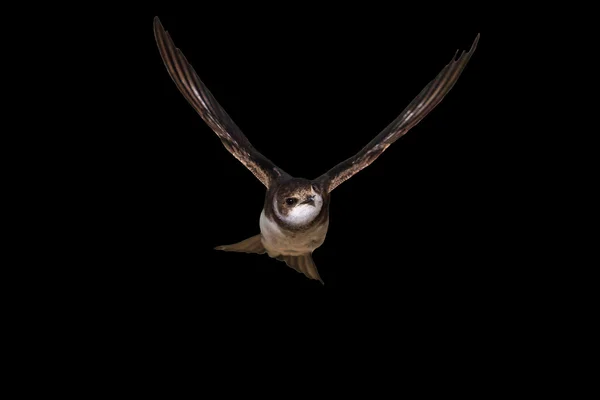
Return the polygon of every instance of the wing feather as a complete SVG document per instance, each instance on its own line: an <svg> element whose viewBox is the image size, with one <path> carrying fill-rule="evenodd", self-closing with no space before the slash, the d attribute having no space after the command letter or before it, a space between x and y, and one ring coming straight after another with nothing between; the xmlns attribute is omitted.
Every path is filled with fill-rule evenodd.
<svg viewBox="0 0 600 400"><path fill-rule="evenodd" d="M435 108L452 88L465 68L477 46L480 35L478 34L468 52L463 51L458 59L456 59L457 51L451 61L439 73L413 100L394 121L393 121L358 153L337 165L317 179L330 192L342 183L369 165L392 144L416 125Z"/></svg>
<svg viewBox="0 0 600 400"><path fill-rule="evenodd" d="M194 69L180 50L176 47L169 34L163 27L159 19L155 16L154 23L154 34L161 56L170 75L179 90L189 103L198 113L206 123L218 136L227 150L246 167L268 188L272 181L283 175L289 176L254 148L239 128L220 105L198 76Z"/></svg>

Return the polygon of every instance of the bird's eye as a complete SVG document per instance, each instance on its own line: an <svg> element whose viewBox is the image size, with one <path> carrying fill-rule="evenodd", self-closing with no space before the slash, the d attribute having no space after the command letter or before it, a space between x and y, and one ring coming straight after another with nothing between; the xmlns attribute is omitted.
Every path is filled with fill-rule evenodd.
<svg viewBox="0 0 600 400"><path fill-rule="evenodd" d="M287 197L286 202L288 205L292 205L296 203L297 201L297 199L295 198L288 198Z"/></svg>

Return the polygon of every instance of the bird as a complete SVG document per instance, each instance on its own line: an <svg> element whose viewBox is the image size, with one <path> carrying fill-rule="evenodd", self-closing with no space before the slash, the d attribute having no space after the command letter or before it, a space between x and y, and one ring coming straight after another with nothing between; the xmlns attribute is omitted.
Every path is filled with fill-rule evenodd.
<svg viewBox="0 0 600 400"><path fill-rule="evenodd" d="M291 176L254 148L248 139L217 101L201 80L180 49L176 47L170 35L156 15L153 25L155 38L160 55L170 76L181 93L209 127L215 132L226 149L249 170L266 188L265 198L259 221L260 233L235 244L216 246L215 250L262 254L267 253L270 257L284 262L290 267L308 278L323 283L311 254L324 243L329 225L329 211L331 192L341 184L372 163L392 144L414 127L437 106L453 87L475 51L480 37L479 32L468 51L463 50L459 57L457 50L452 59L424 88L401 113L360 151L315 179L309 179Z"/></svg>

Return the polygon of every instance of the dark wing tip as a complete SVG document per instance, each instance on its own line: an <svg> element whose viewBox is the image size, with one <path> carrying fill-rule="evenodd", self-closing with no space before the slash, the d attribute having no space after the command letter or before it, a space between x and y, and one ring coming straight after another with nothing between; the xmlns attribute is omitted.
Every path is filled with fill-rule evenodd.
<svg viewBox="0 0 600 400"><path fill-rule="evenodd" d="M480 37L480 33L478 33L469 50L467 53L470 54L472 54L476 48L478 44Z"/></svg>
<svg viewBox="0 0 600 400"><path fill-rule="evenodd" d="M165 35L165 30L158 16L155 16L153 22L153 27L155 38L158 41L161 36Z"/></svg>
<svg viewBox="0 0 600 400"><path fill-rule="evenodd" d="M160 28L164 29L160 20L158 16L155 16L153 20L153 26L155 30L159 29Z"/></svg>
<svg viewBox="0 0 600 400"><path fill-rule="evenodd" d="M458 58L456 58L460 50L457 49L452 60L449 64L458 63L465 58L468 61L473 53L477 47L480 36L479 32L476 37L468 51L463 49Z"/></svg>
<svg viewBox="0 0 600 400"><path fill-rule="evenodd" d="M174 47L175 47L174 43L173 43L169 33L168 32L164 27L158 16L155 16L153 22L153 27L155 38L158 42L159 38L162 38L168 42Z"/></svg>
<svg viewBox="0 0 600 400"><path fill-rule="evenodd" d="M467 50L463 50L458 58L456 58L460 50L458 48L456 51L450 63L451 64L459 61L466 55L468 59L473 53L477 47L480 36L480 33L478 33L471 46L467 52Z"/></svg>

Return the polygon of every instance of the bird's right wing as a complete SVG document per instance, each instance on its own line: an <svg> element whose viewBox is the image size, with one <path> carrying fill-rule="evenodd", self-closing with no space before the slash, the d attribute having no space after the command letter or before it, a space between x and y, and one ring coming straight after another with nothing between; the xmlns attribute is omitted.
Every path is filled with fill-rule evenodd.
<svg viewBox="0 0 600 400"><path fill-rule="evenodd" d="M180 91L186 99L218 136L228 151L243 164L269 189L272 181L282 175L290 176L254 148L242 132L216 100L200 79L181 51L176 47L169 34L163 27L159 19L155 16L154 23L154 34L162 58L171 77Z"/></svg>

